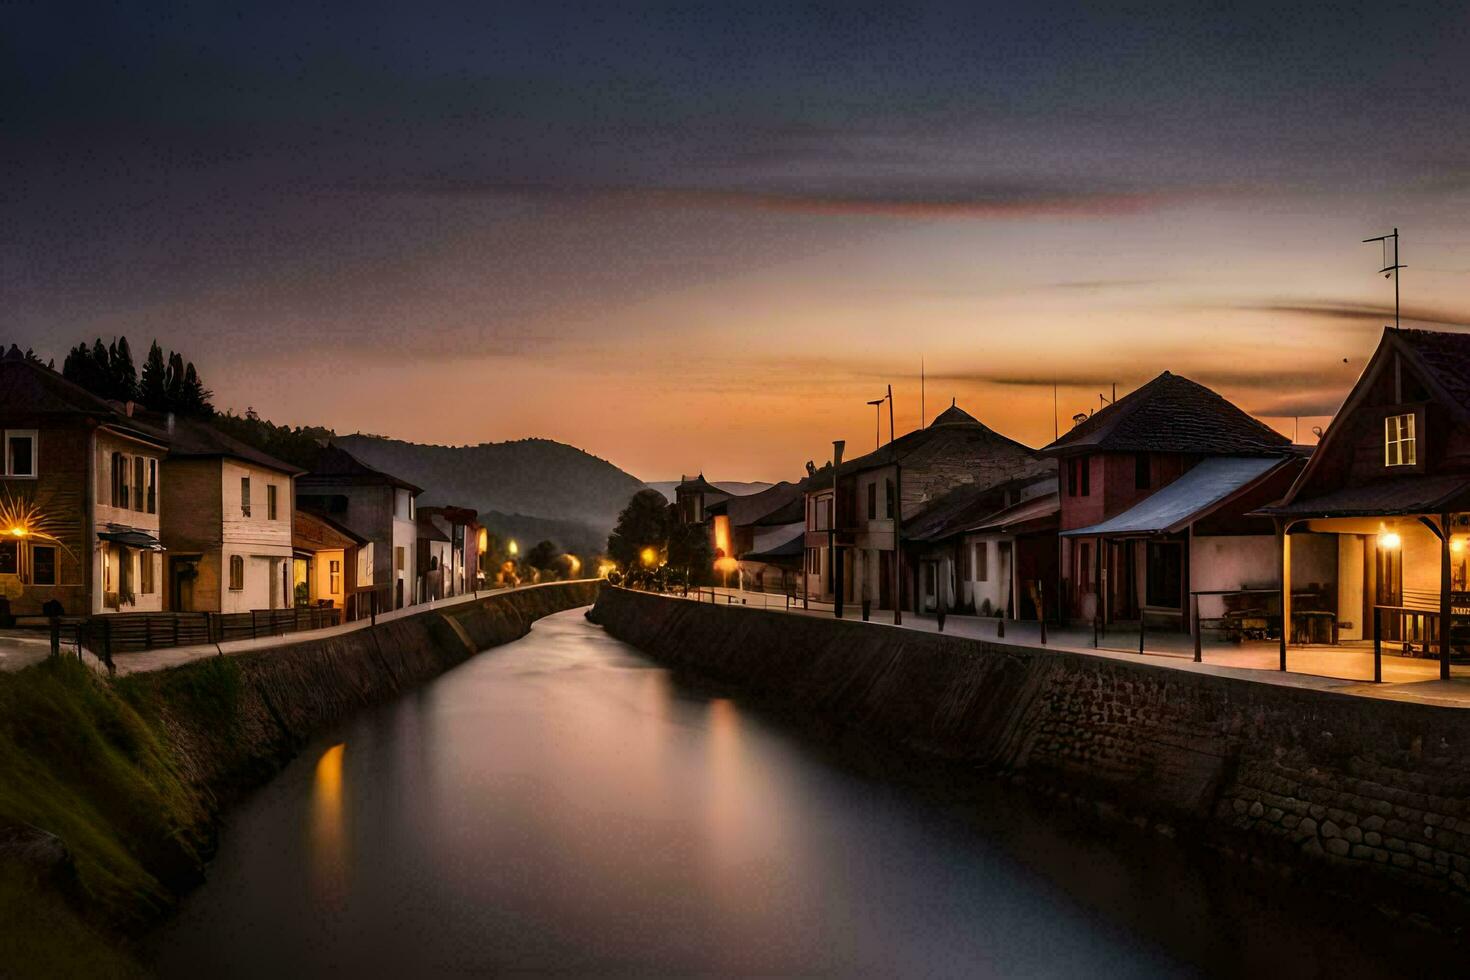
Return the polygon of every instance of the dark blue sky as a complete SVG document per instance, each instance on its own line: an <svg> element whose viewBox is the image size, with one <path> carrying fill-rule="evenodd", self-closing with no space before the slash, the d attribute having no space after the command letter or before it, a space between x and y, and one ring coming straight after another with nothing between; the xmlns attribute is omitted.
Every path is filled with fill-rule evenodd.
<svg viewBox="0 0 1470 980"><path fill-rule="evenodd" d="M776 476L836 428L860 424L864 385L908 379L922 350L984 416L993 397L1002 427L1035 442L1051 428L1022 377L1059 347L1073 357L1047 369L1077 383L1136 382L1162 367L1191 370L1266 415L1330 413L1345 382L1329 365L1363 354L1385 298L1355 240L1400 224L1424 274L1405 294L1425 320L1463 320L1470 189L1470 9L1462 5L1363 6L962 4L420 4L22 5L1 7L5 337L55 352L96 333L159 337L194 354L226 405L251 404L276 417L448 442L542 433L572 440L652 477L694 467L714 426L738 465ZM589 392L643 391L690 406L687 431L655 411L613 427L577 411ZM487 374L502 382L451 421L423 407L438 378ZM820 405L799 425L787 400L797 383ZM1126 358L1101 343L1071 351L1071 338L1113 334ZM341 369L316 380L304 365L324 357ZM720 406L744 398L744 428ZM1262 362L1261 336L1281 341Z"/></svg>

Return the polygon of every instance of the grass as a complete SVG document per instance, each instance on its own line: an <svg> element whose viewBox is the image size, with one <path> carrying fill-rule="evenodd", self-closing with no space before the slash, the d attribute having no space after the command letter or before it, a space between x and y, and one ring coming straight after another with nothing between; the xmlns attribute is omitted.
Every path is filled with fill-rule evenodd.
<svg viewBox="0 0 1470 980"><path fill-rule="evenodd" d="M104 937L125 936L154 920L175 902L166 875L199 867L211 818L203 792L189 783L165 736L157 708L163 687L205 715L228 712L238 695L240 680L234 665L170 672L145 682L108 682L72 658L55 658L14 674L0 673L0 823L31 825L58 836L70 851L76 879L63 887L35 884L20 869L0 867L0 976L20 965L43 967L37 975L125 975L131 967ZM110 953L116 961L101 969Z"/></svg>

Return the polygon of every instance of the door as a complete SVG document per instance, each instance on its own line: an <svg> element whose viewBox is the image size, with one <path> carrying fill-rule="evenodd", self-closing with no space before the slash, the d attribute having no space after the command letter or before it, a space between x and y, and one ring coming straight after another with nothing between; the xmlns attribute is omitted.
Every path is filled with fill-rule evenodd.
<svg viewBox="0 0 1470 980"><path fill-rule="evenodd" d="M190 612L195 611L194 586L197 575L197 560L172 557L169 561L169 588L170 608L179 612Z"/></svg>
<svg viewBox="0 0 1470 980"><path fill-rule="evenodd" d="M1387 548L1380 545L1376 549L1376 586L1375 603L1382 606L1402 606L1402 550L1398 548ZM1384 639L1402 640L1401 617L1392 615L1383 615L1382 635Z"/></svg>

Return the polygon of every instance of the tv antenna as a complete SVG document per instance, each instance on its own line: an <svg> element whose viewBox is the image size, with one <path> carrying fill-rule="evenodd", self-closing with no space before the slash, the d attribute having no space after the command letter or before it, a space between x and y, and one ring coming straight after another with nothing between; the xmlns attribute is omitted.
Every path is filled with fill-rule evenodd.
<svg viewBox="0 0 1470 980"><path fill-rule="evenodd" d="M1386 278L1392 278L1395 288L1395 329L1400 326L1400 295L1398 271L1407 267L1399 262L1399 231L1396 226L1390 234L1363 240L1363 243L1380 242L1382 247L1382 268L1378 271ZM1390 240L1392 244L1390 253Z"/></svg>

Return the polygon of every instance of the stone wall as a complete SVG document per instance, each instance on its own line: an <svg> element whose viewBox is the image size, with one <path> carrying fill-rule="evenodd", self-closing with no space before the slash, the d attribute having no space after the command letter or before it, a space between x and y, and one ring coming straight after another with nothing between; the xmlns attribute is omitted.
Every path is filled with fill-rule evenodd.
<svg viewBox="0 0 1470 980"><path fill-rule="evenodd" d="M1193 840L1275 871L1314 879L1342 893L1453 927L1470 911L1470 711L1346 695L1136 662L734 607L719 607L606 587L590 616L614 635L660 659L735 685L749 695L904 749L1017 779L1075 805Z"/></svg>

